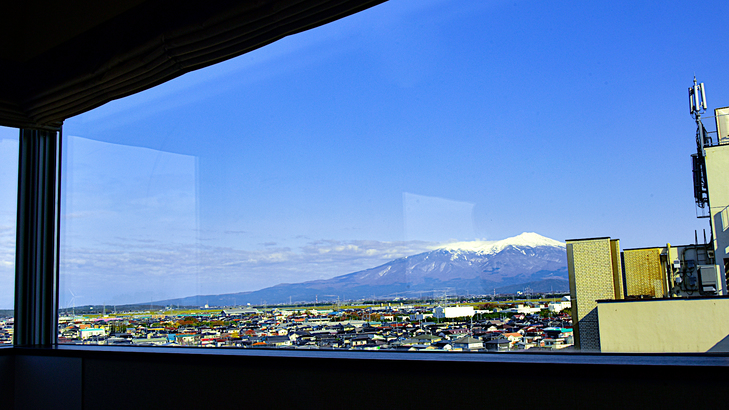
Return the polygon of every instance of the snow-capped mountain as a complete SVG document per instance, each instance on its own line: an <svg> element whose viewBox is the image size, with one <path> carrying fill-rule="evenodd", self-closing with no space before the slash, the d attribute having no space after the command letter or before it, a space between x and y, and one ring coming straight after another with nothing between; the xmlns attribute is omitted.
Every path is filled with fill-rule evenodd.
<svg viewBox="0 0 729 410"><path fill-rule="evenodd" d="M331 279L328 283L333 281L344 288L351 288L357 285L377 287L386 285L400 287L397 292L412 291L429 291L448 288L459 294L478 294L491 293L495 288L548 279L567 279L565 244L533 233L524 233L518 236L495 242L483 242L479 241L452 243L429 252L398 259L381 266Z"/></svg>
<svg viewBox="0 0 729 410"><path fill-rule="evenodd" d="M318 295L339 295L340 300L352 300L376 297L453 295L470 295L498 293L510 293L528 288L535 292L564 291L568 289L566 252L564 243L533 233L523 233L517 236L499 241L476 241L451 243L428 252L397 259L377 267L328 279L291 284L282 284L256 291L225 295L205 296L207 303L214 304L247 303L256 304L265 299L268 303L301 302L314 301ZM193 304L192 299L199 300L199 296L175 301L162 301L177 304Z"/></svg>

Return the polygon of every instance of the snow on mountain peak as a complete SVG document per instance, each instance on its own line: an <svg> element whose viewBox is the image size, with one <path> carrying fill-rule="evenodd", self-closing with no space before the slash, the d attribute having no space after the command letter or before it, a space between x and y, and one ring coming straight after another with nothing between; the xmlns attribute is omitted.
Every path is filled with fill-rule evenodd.
<svg viewBox="0 0 729 410"><path fill-rule="evenodd" d="M552 239L543 236L533 232L525 232L521 234L498 242L505 246L509 245L518 246L526 246L530 247L545 246L566 247L565 243Z"/></svg>
<svg viewBox="0 0 729 410"><path fill-rule="evenodd" d="M498 241L466 241L449 243L437 248L452 251L465 251L483 253L495 253L499 252L508 246L523 247L538 247L540 246L565 247L564 243L545 237L533 232L525 232L516 236Z"/></svg>

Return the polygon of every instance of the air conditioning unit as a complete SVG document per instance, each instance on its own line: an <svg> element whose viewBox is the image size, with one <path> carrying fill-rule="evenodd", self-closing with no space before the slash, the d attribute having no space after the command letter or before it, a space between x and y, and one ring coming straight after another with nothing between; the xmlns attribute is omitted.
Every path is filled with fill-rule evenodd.
<svg viewBox="0 0 729 410"><path fill-rule="evenodd" d="M719 280L716 267L713 265L700 265L696 268L699 274L700 288L701 294L706 295L716 295L719 287Z"/></svg>

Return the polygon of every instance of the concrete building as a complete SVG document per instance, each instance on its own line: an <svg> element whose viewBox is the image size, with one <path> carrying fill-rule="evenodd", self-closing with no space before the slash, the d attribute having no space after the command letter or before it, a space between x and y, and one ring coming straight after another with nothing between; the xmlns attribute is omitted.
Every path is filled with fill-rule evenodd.
<svg viewBox="0 0 729 410"><path fill-rule="evenodd" d="M548 305L548 310L552 312L558 313L565 309L570 308L571 308L572 304L571 303L571 297L569 296L565 296L558 302L550 302Z"/></svg>
<svg viewBox="0 0 729 410"><path fill-rule="evenodd" d="M94 336L105 336L107 331L103 328L87 328L85 329L80 329L79 331L81 340L86 339L87 339Z"/></svg>
<svg viewBox="0 0 729 410"><path fill-rule="evenodd" d="M597 313L597 300L604 299L622 299L622 276L620 267L619 246L619 241L607 237L565 241L568 260L568 268L576 348L589 351L600 351L600 341Z"/></svg>
<svg viewBox="0 0 729 410"><path fill-rule="evenodd" d="M625 272L630 272L630 281L626 277L625 286L625 291L627 295L640 296L647 296L659 298L666 296L669 289L667 282L667 277L663 272L661 261L662 248L648 248L644 249L637 249L625 250L623 253L623 263Z"/></svg>
<svg viewBox="0 0 729 410"><path fill-rule="evenodd" d="M709 297L707 298L684 298L610 301L598 301L598 310L601 352L676 353L729 352L729 323L726 319L729 314L729 299L722 297Z"/></svg>
<svg viewBox="0 0 729 410"><path fill-rule="evenodd" d="M474 308L471 306L442 307L441 307L439 306L434 309L433 317L438 318L449 318L468 317L472 317L475 313Z"/></svg>
<svg viewBox="0 0 729 410"><path fill-rule="evenodd" d="M708 203L711 225L712 238L714 239L714 256L717 270L724 278L729 268L729 184L726 173L729 168L729 145L717 145L705 148L706 155L705 159L706 173L709 195L709 203ZM722 279L723 294L726 294L726 281ZM724 143L729 144L729 140Z"/></svg>
<svg viewBox="0 0 729 410"><path fill-rule="evenodd" d="M413 314L409 315L409 319L412 321L422 321L433 317L433 314L429 313L416 313L418 314Z"/></svg>
<svg viewBox="0 0 729 410"><path fill-rule="evenodd" d="M502 310L505 312L514 313L526 315L539 313L543 309L540 307L535 307L523 304L519 304L515 307Z"/></svg>
<svg viewBox="0 0 729 410"><path fill-rule="evenodd" d="M729 299L720 296L722 280L709 257L714 245L685 245L623 250L622 254L616 245L611 250L622 256L624 263L621 275L612 275L614 257L606 257L609 238L568 241L568 264L573 305L575 347L584 350L611 352L694 352L718 351L725 348L717 344L729 335L729 326L724 326L721 318L725 309L729 309Z"/></svg>
<svg viewBox="0 0 729 410"><path fill-rule="evenodd" d="M717 137L713 142L701 121L701 114L707 105L696 96L703 95L703 86L694 81L694 87L690 88L691 112L697 123L697 152L693 155L694 195L699 216L703 213L709 220L712 237L699 243L698 233L694 244L677 246L670 245L620 251L618 241L607 238L586 239L567 241L568 267L575 325L575 346L583 350L597 350L611 352L729 352L729 327L726 323L729 306L727 295L727 274L729 270L729 181L726 177L726 171L729 167L729 109L716 109Z"/></svg>
<svg viewBox="0 0 729 410"><path fill-rule="evenodd" d="M452 341L452 345L453 349L460 350L478 350L484 348L483 341L479 339L474 338L470 336L466 336Z"/></svg>

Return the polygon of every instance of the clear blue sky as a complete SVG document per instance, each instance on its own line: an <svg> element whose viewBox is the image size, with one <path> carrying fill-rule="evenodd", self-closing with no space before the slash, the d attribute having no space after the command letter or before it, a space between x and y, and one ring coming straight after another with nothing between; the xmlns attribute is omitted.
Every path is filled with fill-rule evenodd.
<svg viewBox="0 0 729 410"><path fill-rule="evenodd" d="M278 283L330 277L373 266L453 240L498 240L530 230L557 240L599 236L619 238L624 248L693 242L694 230L708 228L708 221L696 219L692 190L690 156L694 149L695 126L688 113L687 90L695 75L706 87L710 109L729 105L729 54L725 50L727 2L567 2L394 0L361 13L286 39L227 62L189 74L141 94L114 102L65 122L66 152L61 304L118 303L210 293L252 290Z"/></svg>

